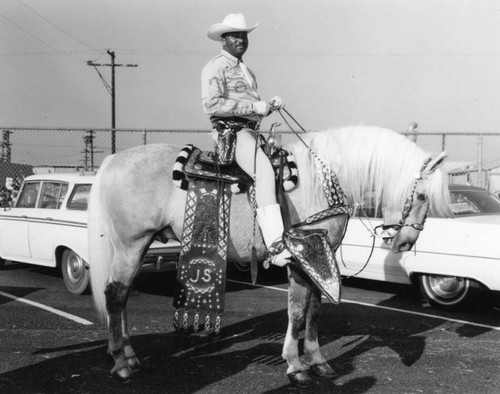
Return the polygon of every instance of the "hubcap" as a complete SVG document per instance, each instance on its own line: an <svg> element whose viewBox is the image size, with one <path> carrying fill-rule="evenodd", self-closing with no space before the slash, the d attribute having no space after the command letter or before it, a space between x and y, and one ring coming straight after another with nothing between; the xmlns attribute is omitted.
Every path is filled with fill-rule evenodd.
<svg viewBox="0 0 500 394"><path fill-rule="evenodd" d="M466 278L434 275L427 275L423 277L422 284L426 294L429 298L439 304L448 306L457 305L467 297L471 284L470 280Z"/></svg>
<svg viewBox="0 0 500 394"><path fill-rule="evenodd" d="M84 274L85 267L82 259L76 254L72 253L68 258L67 270L68 278L71 282L75 283L79 282Z"/></svg>

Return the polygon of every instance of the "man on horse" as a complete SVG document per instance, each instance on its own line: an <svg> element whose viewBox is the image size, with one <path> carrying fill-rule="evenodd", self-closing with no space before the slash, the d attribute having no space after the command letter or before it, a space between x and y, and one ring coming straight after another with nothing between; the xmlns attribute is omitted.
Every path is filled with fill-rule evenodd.
<svg viewBox="0 0 500 394"><path fill-rule="evenodd" d="M222 22L209 27L207 35L211 40L220 41L222 45L222 52L207 63L202 72L202 106L205 113L210 116L213 127L212 136L216 142L220 164L229 164L234 160L255 182L255 195L257 206L257 219L266 245L273 255L272 262L277 265L283 266L289 263L291 254L283 245L282 236L284 229L280 206L277 202L275 190L275 177L273 168L267 156L257 144L257 133L262 119L273 111L283 107L283 102L278 95L266 102L262 100L257 92L257 82L254 74L245 64L242 58L248 47L248 33L254 30L258 24L250 28L242 14L228 14Z"/></svg>

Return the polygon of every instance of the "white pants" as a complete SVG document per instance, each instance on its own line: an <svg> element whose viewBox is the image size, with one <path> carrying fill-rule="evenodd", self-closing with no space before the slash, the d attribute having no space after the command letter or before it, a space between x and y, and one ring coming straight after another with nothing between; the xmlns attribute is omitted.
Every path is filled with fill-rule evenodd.
<svg viewBox="0 0 500 394"><path fill-rule="evenodd" d="M268 158L259 146L257 149L256 162L256 166L254 166L256 135L249 129L242 129L237 134L235 157L237 164L250 176L255 179L255 195L258 208L270 205L277 204L275 185L275 180L274 171ZM254 168L257 171L254 178Z"/></svg>

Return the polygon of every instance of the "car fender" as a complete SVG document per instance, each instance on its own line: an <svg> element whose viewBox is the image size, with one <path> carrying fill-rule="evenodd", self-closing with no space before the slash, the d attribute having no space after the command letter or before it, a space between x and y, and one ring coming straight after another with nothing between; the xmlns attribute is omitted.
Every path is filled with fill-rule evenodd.
<svg viewBox="0 0 500 394"><path fill-rule="evenodd" d="M403 266L408 276L413 282L418 274L428 274L469 278L481 283L491 290L500 291L500 259L486 258L475 256L471 256L456 254L417 253L406 256L403 261Z"/></svg>
<svg viewBox="0 0 500 394"><path fill-rule="evenodd" d="M64 233L60 233L57 239L57 245L55 245L54 251L57 257L61 249L71 249L81 257L88 263L89 259L88 246L88 242L87 229L86 224L82 224L82 226L76 226L68 227ZM60 263L60 260L57 262Z"/></svg>

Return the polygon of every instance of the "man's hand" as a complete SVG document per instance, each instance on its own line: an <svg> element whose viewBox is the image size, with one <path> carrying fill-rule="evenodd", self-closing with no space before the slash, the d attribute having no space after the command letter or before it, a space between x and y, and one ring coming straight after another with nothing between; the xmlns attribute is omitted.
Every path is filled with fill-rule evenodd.
<svg viewBox="0 0 500 394"><path fill-rule="evenodd" d="M278 110L285 107L282 99L278 96L273 96L268 102L268 103L271 108L271 110Z"/></svg>
<svg viewBox="0 0 500 394"><path fill-rule="evenodd" d="M266 116L270 113L272 109L269 103L268 103L264 101L258 101L253 103L253 107L256 114Z"/></svg>

